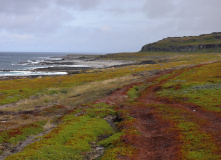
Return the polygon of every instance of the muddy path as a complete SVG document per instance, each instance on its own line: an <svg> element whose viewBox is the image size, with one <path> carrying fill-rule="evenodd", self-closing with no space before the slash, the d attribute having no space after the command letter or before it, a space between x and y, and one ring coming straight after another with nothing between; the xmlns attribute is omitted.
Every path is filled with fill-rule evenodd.
<svg viewBox="0 0 221 160"><path fill-rule="evenodd" d="M96 101L96 103L105 103L116 106L117 108L125 110L133 117L137 119L134 126L141 134L137 136L134 142L131 142L136 149L137 153L134 157L130 158L134 160L149 159L178 159L179 151L179 146L174 137L178 137L178 133L174 132L168 132L173 126L171 122L163 120L155 110L155 109L150 107L146 107L147 103L151 104L156 102L156 98L153 93L155 88L159 86L150 87L146 90L142 92L147 93L145 97L140 98L136 99L136 102L142 102L136 105L128 103L129 98L127 94L128 90L134 86L141 85L144 83L135 83L123 87L114 92L110 95L100 100ZM145 83L149 83L165 74L173 72L171 71L158 72L155 76L148 78ZM150 93L149 90L153 90ZM142 101L142 98L146 100Z"/></svg>
<svg viewBox="0 0 221 160"><path fill-rule="evenodd" d="M212 112L203 110L200 106L194 105L195 104L181 103L177 102L170 99L158 97L156 94L157 91L161 90L161 86L169 80L174 78L182 74L184 70L181 69L161 80L160 82L151 84L151 85L141 92L139 97L134 100L135 103L128 103L128 98L127 91L134 86L151 83L152 82L163 75L172 73L174 71L168 71L160 72L154 76L146 79L146 81L142 83L136 83L128 85L114 92L110 95L104 98L97 101L96 103L104 102L109 104L114 105L121 109L126 110L130 115L136 119L134 126L140 133L136 140L132 142L137 152L133 157L128 159L139 160L143 159L148 160L165 160L182 159L181 150L180 133L178 130L174 129L175 125L173 121L164 119L162 113L159 112L159 108L155 107L155 105L166 105L173 108L182 110L185 114L185 121L193 122L200 126L200 130L205 132L212 136L212 138L218 147L219 148L218 155L220 154L221 142L221 118L219 114ZM190 70L195 67L199 67L203 65L199 65L186 69Z"/></svg>
<svg viewBox="0 0 221 160"><path fill-rule="evenodd" d="M177 140L179 136L179 133L173 129L173 122L163 119L159 113L157 112L157 108L154 107L154 105L162 103L157 99L155 92L160 89L160 85L164 82L164 80L155 84L155 83L146 88L135 101L140 105L137 106L135 105L130 108L129 111L130 114L138 120L135 125L136 129L140 131L141 135L137 137L135 146L137 150L137 154L131 159L139 160L141 159L156 160L167 160L180 159L180 155L179 151L180 146ZM147 79L147 83L151 82L160 77L166 74L172 73L173 71L163 72L153 78ZM179 72L172 76L173 77L180 75L183 72ZM170 77L167 78L170 79Z"/></svg>

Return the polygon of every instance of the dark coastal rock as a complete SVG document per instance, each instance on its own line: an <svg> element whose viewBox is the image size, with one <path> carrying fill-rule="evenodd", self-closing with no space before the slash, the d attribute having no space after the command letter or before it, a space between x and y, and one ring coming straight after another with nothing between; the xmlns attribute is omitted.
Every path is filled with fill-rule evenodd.
<svg viewBox="0 0 221 160"><path fill-rule="evenodd" d="M90 69L93 67L49 67L47 68L43 68L35 69L35 71L47 71L45 72L54 71L78 71Z"/></svg>
<svg viewBox="0 0 221 160"><path fill-rule="evenodd" d="M154 44L150 44L142 47L141 51L155 51L172 52L192 52L201 50L206 49L215 49L213 50L221 49L221 44L204 44L194 45L190 45L178 46L168 45L164 47L161 47L157 46L153 43Z"/></svg>
<svg viewBox="0 0 221 160"><path fill-rule="evenodd" d="M138 64L142 64L140 65L144 64L156 64L156 62L152 60L146 60L148 61L143 61Z"/></svg>
<svg viewBox="0 0 221 160"><path fill-rule="evenodd" d="M91 148L92 151L87 153L84 159L87 160L92 160L96 159L100 157L104 154L104 150L105 148L101 146L92 143Z"/></svg>

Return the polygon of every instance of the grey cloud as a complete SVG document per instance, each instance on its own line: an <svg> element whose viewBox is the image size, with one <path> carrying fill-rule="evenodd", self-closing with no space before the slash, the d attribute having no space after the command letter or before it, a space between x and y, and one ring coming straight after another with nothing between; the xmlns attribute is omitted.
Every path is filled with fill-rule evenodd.
<svg viewBox="0 0 221 160"><path fill-rule="evenodd" d="M138 51L143 44L155 41L168 36L180 36L201 34L216 31L220 31L221 25L219 18L221 14L220 5L221 7L221 0L137 0L72 0L0 0L0 42L1 46L0 50L15 45L15 50L30 47L29 50L48 51L52 50L56 51L60 50L79 51L105 51L109 52L128 51ZM86 48L84 44L88 44Z"/></svg>
<svg viewBox="0 0 221 160"><path fill-rule="evenodd" d="M112 0L111 5L110 4L106 7L109 8L105 11L110 12L116 15L127 14L132 14L142 12L142 10L141 9L145 1L146 0L139 0L139 3L138 3L133 0L118 0L114 1Z"/></svg>
<svg viewBox="0 0 221 160"><path fill-rule="evenodd" d="M38 14L36 13L20 15L13 16L5 14L0 14L0 24L0 29L1 29L13 32L26 33L31 33L36 34L54 32L60 29L65 25L65 23L69 21L74 19L74 17L60 9L52 9L45 11L45 10Z"/></svg>
<svg viewBox="0 0 221 160"><path fill-rule="evenodd" d="M12 14L13 15L22 14L26 14L35 12L39 12L39 11L48 7L51 1L52 0L38 0L34 1L30 0L0 0L0 13Z"/></svg>
<svg viewBox="0 0 221 160"><path fill-rule="evenodd" d="M94 8L100 4L101 0L55 0L58 5L66 7L75 9L77 8L83 10L93 9Z"/></svg>
<svg viewBox="0 0 221 160"><path fill-rule="evenodd" d="M220 11L221 1L219 0L166 0L168 1L162 0L146 0L143 10L146 15L148 19L158 19L162 21L171 21L175 26L176 24L176 29L180 31L192 33L208 32L216 30L216 31L220 30L221 26L221 20L220 22L219 17L221 14L221 9Z"/></svg>
<svg viewBox="0 0 221 160"><path fill-rule="evenodd" d="M116 15L122 14L126 12L125 9L118 7L113 7L109 9L108 10L108 11L114 13Z"/></svg>
<svg viewBox="0 0 221 160"><path fill-rule="evenodd" d="M115 15L130 14L138 13L142 11L139 9L141 8L137 7L132 6L131 8L131 6L127 8L126 7L114 6L116 7L112 7L107 10L109 12L113 13Z"/></svg>
<svg viewBox="0 0 221 160"><path fill-rule="evenodd" d="M68 10L73 9L79 8L77 9L83 10L90 9L95 7L99 4L100 0L43 0L38 0L34 1L30 0L0 0L0 30L5 30L11 32L19 32L26 33L24 32L36 34L56 31L64 29L63 27L68 23L75 19L72 14Z"/></svg>
<svg viewBox="0 0 221 160"><path fill-rule="evenodd" d="M144 5L143 10L149 19L150 18L162 18L170 15L173 11L175 7L173 1L174 0L166 0L168 1L162 0L147 0L145 4Z"/></svg>
<svg viewBox="0 0 221 160"><path fill-rule="evenodd" d="M220 11L221 1L219 0L193 0L195 1L189 0L184 0L179 4L180 8L179 12L176 14L180 16L179 30L180 29L185 29L194 30L198 30L199 32L212 31L219 31L221 27L220 14L221 16L221 9Z"/></svg>

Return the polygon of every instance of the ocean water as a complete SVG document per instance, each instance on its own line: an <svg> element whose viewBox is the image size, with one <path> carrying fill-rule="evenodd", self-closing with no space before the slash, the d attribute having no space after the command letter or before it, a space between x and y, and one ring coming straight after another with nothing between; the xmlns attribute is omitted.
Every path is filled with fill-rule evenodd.
<svg viewBox="0 0 221 160"><path fill-rule="evenodd" d="M18 76L37 75L50 75L63 74L67 74L64 72L33 72L33 70L37 68L41 68L52 67L52 65L40 65L40 62L44 62L45 61L50 62L50 60L59 60L59 58L50 58L53 57L58 57L63 56L69 54L67 53L34 53L28 52L30 53L12 52L0 52L0 76Z"/></svg>

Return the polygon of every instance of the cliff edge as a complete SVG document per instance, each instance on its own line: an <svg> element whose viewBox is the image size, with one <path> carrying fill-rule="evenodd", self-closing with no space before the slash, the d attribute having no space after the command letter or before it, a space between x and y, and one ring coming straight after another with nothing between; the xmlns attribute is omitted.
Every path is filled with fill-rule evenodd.
<svg viewBox="0 0 221 160"><path fill-rule="evenodd" d="M173 52L194 52L201 51L220 52L221 50L221 32L216 32L209 34L205 34L197 36L171 37L165 38L157 42L148 44L142 47L141 51L145 52L150 51L154 51Z"/></svg>

